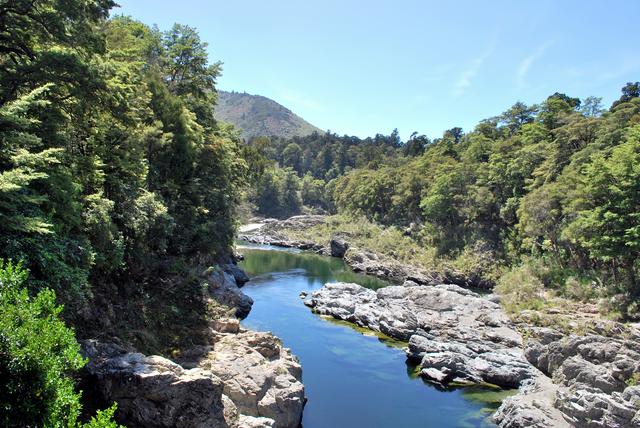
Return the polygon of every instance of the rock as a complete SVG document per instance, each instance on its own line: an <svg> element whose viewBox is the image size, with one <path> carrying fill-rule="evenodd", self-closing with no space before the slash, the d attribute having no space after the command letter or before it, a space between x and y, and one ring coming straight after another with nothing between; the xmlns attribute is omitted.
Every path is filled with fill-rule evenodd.
<svg viewBox="0 0 640 428"><path fill-rule="evenodd" d="M305 291L301 291L303 292L300 292L299 297L302 299L306 299L306 298L308 295L309 294Z"/></svg>
<svg viewBox="0 0 640 428"><path fill-rule="evenodd" d="M217 332L224 333L230 333L237 334L240 330L240 323L238 319L234 318L222 318L214 320L210 323L210 327Z"/></svg>
<svg viewBox="0 0 640 428"><path fill-rule="evenodd" d="M89 362L85 368L84 382L93 388L93 393L99 395L104 403L118 402L117 420L121 423L131 426L176 427L226 427L225 413L231 416L233 412L223 401L223 382L209 372L198 369L186 370L168 359L157 356L149 356L129 351L118 345L110 343L101 343L94 340L86 340L81 343L83 355L89 358Z"/></svg>
<svg viewBox="0 0 640 428"><path fill-rule="evenodd" d="M422 377L436 382L442 384L446 384L450 380L450 376L446 373L437 369L430 367L431 368L421 369L420 373Z"/></svg>
<svg viewBox="0 0 640 428"><path fill-rule="evenodd" d="M249 313L253 304L253 300L242 292L237 285L234 276L224 271L213 269L207 273L206 279L209 285L208 290L210 296L219 303L235 310L235 316L243 320Z"/></svg>
<svg viewBox="0 0 640 428"><path fill-rule="evenodd" d="M509 397L503 401L501 405L492 418L497 423L500 428L519 428L524 427L547 428L561 428L570 426L565 420L561 412L554 407L554 400L558 387L552 383L550 379L544 376L539 376L534 380L524 383L520 390L518 395Z"/></svg>
<svg viewBox="0 0 640 428"><path fill-rule="evenodd" d="M300 365L288 349L284 348L277 338L267 333L242 331L237 334L221 334L211 349L200 349L201 352L186 353L179 363L186 367L196 367L211 373L223 382L223 391L235 404L240 414L259 419L240 419L248 426L271 426L262 417L274 421L276 427L298 427L302 417L302 413L305 402L304 387L301 382L302 371Z"/></svg>
<svg viewBox="0 0 640 428"><path fill-rule="evenodd" d="M640 420L637 416L640 411L640 387L627 386L626 382L636 373L640 372L640 341L634 329L626 330L617 325L601 328L597 322L592 332L583 336L571 335L566 336L554 329L535 327L528 327L530 338L525 349L525 354L528 361L553 378L552 388L554 392L542 407L559 412L570 425L588 428L603 427L619 428L628 427L640 427ZM509 416L504 420L515 420L530 412L531 392L524 390L503 404L497 414ZM500 426L519 426L501 422Z"/></svg>
<svg viewBox="0 0 640 428"><path fill-rule="evenodd" d="M238 287L241 287L249 281L250 279L248 275L234 263L229 263L222 266L224 271L232 275Z"/></svg>
<svg viewBox="0 0 640 428"><path fill-rule="evenodd" d="M241 415L238 422L238 428L276 428L275 421L272 419L261 417L256 417Z"/></svg>
<svg viewBox="0 0 640 428"><path fill-rule="evenodd" d="M331 256L339 258L343 258L345 255L350 245L342 237L338 235L333 235L330 241L330 252Z"/></svg>
<svg viewBox="0 0 640 428"><path fill-rule="evenodd" d="M314 293L305 303L319 314L327 315L378 331L400 340L408 340L408 358L420 364L422 376L440 383L446 383L455 380L477 383L486 382L508 387L517 387L524 381L540 374L526 361L521 348L522 339L508 318L497 305L474 292L455 285L420 286L408 281L404 286L390 286L374 291L355 284L341 283L330 283Z"/></svg>

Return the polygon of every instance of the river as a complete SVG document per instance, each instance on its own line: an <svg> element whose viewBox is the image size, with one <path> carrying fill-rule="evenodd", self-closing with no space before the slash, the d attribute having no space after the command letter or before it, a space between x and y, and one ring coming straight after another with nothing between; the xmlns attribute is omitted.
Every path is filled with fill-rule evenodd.
<svg viewBox="0 0 640 428"><path fill-rule="evenodd" d="M488 418L508 392L480 387L445 389L423 382L407 362L402 347L406 345L350 325L313 314L299 296L301 292L309 293L322 287L327 282L338 281L355 282L374 289L387 285L380 280L353 273L342 260L299 251L263 246L243 246L239 248L246 258L240 265L253 278L242 290L254 299L254 306L242 325L255 330L272 331L299 358L303 368L303 381L308 399L303 416L303 428L378 427L485 427L494 426Z"/></svg>

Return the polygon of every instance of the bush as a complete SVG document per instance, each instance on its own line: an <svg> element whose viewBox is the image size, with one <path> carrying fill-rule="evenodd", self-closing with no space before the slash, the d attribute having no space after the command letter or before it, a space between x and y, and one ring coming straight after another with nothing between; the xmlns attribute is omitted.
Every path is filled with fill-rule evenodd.
<svg viewBox="0 0 640 428"><path fill-rule="evenodd" d="M496 287L495 291L502 296L502 303L505 309L511 313L527 309L540 309L543 303L543 294L544 286L542 282L534 273L530 266L525 264L511 269L500 278Z"/></svg>
<svg viewBox="0 0 640 428"><path fill-rule="evenodd" d="M66 326L59 316L63 308L55 304L55 293L47 288L32 298L23 286L28 274L20 265L0 260L0 427L78 427L77 419L80 412L80 393L75 391L75 386L70 374L86 364L79 352L79 345L75 339L74 332ZM106 425L102 422L111 420L114 408L95 416L92 426L117 426L113 423Z"/></svg>

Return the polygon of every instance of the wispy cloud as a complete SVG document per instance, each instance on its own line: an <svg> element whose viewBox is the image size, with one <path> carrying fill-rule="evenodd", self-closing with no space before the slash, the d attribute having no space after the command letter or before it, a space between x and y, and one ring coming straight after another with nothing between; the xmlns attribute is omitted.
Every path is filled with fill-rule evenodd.
<svg viewBox="0 0 640 428"><path fill-rule="evenodd" d="M456 98L461 97L472 84L473 80L480 70L482 66L494 51L496 43L495 37L493 41L489 46L480 56L476 57L462 73L454 84L452 92L452 96Z"/></svg>
<svg viewBox="0 0 640 428"><path fill-rule="evenodd" d="M280 93L279 98L286 102L289 107L294 108L304 108L309 110L318 111L324 111L326 110L324 106L316 101L308 97L298 94L287 91Z"/></svg>
<svg viewBox="0 0 640 428"><path fill-rule="evenodd" d="M523 59L518 66L516 73L516 82L517 86L521 88L526 86L526 77L532 65L541 58L549 47L551 46L552 42L547 42L538 47L535 51Z"/></svg>

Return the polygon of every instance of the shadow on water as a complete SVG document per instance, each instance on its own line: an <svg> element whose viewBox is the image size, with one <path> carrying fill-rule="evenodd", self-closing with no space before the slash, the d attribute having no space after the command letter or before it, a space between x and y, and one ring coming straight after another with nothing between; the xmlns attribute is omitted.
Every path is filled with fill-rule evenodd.
<svg viewBox="0 0 640 428"><path fill-rule="evenodd" d="M483 387L443 388L423 381L416 366L407 362L404 351L407 344L353 324L313 314L298 296L303 291L309 293L322 287L324 283L337 281L354 282L373 289L389 285L383 281L352 272L342 260L294 250L279 251L273 247L244 246L239 250L246 256L241 265L253 279L242 289L254 299L253 309L243 324L249 328L272 331L298 356L303 367L303 380L309 400L305 408L303 423L304 428L325 427L484 427L494 426L488 418L510 392Z"/></svg>

